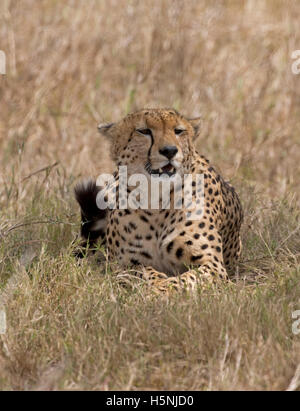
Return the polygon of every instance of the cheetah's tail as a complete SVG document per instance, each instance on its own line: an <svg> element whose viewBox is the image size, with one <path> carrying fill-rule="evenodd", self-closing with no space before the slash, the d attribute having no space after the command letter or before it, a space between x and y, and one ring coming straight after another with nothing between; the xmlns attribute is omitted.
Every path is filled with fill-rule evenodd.
<svg viewBox="0 0 300 411"><path fill-rule="evenodd" d="M105 234L106 216L106 210L102 210L98 208L96 201L97 195L101 188L96 185L96 181L92 179L88 179L81 182L76 185L74 190L75 192L75 197L80 206L81 210L81 215L82 219L81 226L81 236L85 239L91 242L95 242L99 237L104 238Z"/></svg>

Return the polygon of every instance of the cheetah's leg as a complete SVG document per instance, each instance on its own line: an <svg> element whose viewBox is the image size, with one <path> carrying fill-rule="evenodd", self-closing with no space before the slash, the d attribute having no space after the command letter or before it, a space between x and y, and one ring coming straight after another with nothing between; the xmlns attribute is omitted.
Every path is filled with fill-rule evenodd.
<svg viewBox="0 0 300 411"><path fill-rule="evenodd" d="M168 276L167 274L157 271L152 266L144 267L140 267L135 269L124 271L118 275L119 280L124 283L130 281L130 277L134 276L146 281L154 293L159 294L167 294L173 291L195 291L199 285L203 289L210 285L217 283L220 280L227 280L228 278L226 271L217 271L209 262L195 269L191 269L177 276Z"/></svg>
<svg viewBox="0 0 300 411"><path fill-rule="evenodd" d="M131 269L125 270L124 270L117 272L117 278L120 284L127 285L132 282L133 278L138 278L142 280L142 281L146 281L150 286L154 285L156 281L165 280L169 278L166 274L158 271L153 268L154 267L148 266L146 267L142 266L138 266Z"/></svg>
<svg viewBox="0 0 300 411"><path fill-rule="evenodd" d="M209 263L202 265L195 269L191 269L178 276L174 276L166 278L167 279L156 278L150 281L151 286L157 291L164 294L169 293L173 291L195 291L199 286L202 289L206 289L212 285L217 283L222 280L228 280L227 272L216 272L215 268L211 267Z"/></svg>

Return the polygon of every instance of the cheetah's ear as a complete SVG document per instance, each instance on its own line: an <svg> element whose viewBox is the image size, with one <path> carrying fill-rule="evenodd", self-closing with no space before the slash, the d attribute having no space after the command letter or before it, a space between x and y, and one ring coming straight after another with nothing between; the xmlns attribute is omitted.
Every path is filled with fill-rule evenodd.
<svg viewBox="0 0 300 411"><path fill-rule="evenodd" d="M97 126L98 130L102 135L107 136L108 133L111 128L115 123L102 123Z"/></svg>
<svg viewBox="0 0 300 411"><path fill-rule="evenodd" d="M192 139L196 140L199 136L199 135L203 120L201 116L191 119L189 119L190 124L191 124L194 129L194 138Z"/></svg>

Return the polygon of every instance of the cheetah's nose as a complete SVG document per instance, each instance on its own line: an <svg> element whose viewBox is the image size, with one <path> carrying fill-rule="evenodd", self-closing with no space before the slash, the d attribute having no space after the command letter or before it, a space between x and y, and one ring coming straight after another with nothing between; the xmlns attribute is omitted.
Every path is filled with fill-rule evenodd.
<svg viewBox="0 0 300 411"><path fill-rule="evenodd" d="M159 150L159 153L166 157L170 160L177 154L178 150L176 146L166 146Z"/></svg>

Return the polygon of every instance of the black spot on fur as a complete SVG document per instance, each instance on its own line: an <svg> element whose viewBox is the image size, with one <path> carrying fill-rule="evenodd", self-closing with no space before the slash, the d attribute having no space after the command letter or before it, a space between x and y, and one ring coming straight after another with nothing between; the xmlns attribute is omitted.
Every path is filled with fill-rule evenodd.
<svg viewBox="0 0 300 411"><path fill-rule="evenodd" d="M169 254L172 249L174 245L174 242L172 241L168 244L167 249L167 250Z"/></svg>
<svg viewBox="0 0 300 411"><path fill-rule="evenodd" d="M195 255L197 256L192 256L191 259L192 262L195 262L201 259L202 257L202 255Z"/></svg>
<svg viewBox="0 0 300 411"><path fill-rule="evenodd" d="M139 261L135 259L131 259L130 261L132 265L140 265L140 262Z"/></svg>
<svg viewBox="0 0 300 411"><path fill-rule="evenodd" d="M183 254L183 249L182 248L178 248L176 252L176 256L177 258L181 258Z"/></svg>
<svg viewBox="0 0 300 411"><path fill-rule="evenodd" d="M152 258L150 254L144 251L140 252L140 254L146 258L151 259Z"/></svg>

